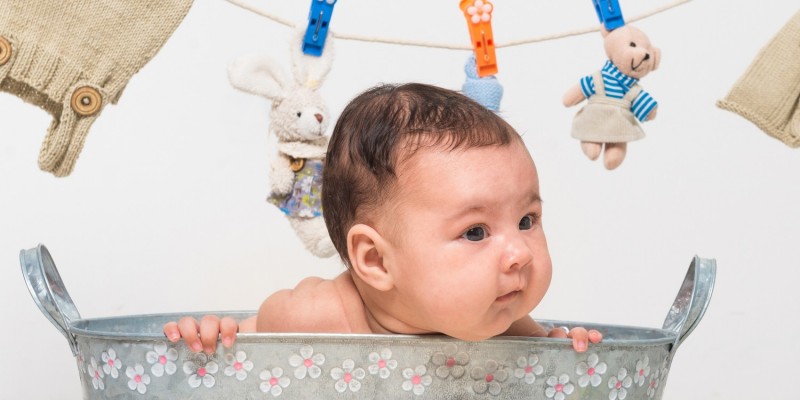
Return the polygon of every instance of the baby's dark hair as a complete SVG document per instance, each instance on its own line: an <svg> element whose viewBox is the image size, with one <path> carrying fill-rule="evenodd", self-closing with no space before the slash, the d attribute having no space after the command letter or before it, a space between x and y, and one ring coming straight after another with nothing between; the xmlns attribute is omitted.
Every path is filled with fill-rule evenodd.
<svg viewBox="0 0 800 400"><path fill-rule="evenodd" d="M345 265L351 266L346 242L349 229L357 223L370 223L374 211L391 196L398 164L409 157L421 147L436 147L449 150L508 144L515 140L521 140L517 132L503 119L473 100L457 92L425 84L411 83L400 85L381 85L368 90L354 98L344 109L335 126L330 140L323 172L322 204L324 217L330 237ZM403 149L401 160L398 149Z"/></svg>

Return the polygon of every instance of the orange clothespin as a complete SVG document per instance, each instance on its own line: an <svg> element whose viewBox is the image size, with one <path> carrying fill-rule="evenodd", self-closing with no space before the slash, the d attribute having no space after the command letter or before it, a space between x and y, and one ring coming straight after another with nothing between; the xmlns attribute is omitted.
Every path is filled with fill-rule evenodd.
<svg viewBox="0 0 800 400"><path fill-rule="evenodd" d="M464 13L469 29L476 60L478 76L483 77L494 75L498 72L491 22L493 9L493 4L486 0L461 0L460 7Z"/></svg>

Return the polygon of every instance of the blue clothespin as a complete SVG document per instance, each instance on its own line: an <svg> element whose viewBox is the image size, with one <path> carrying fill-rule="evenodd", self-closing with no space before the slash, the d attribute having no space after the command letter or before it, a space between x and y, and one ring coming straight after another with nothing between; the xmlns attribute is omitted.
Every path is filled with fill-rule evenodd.
<svg viewBox="0 0 800 400"><path fill-rule="evenodd" d="M592 0L599 20L603 23L607 31L611 31L624 25L625 23L618 0Z"/></svg>
<svg viewBox="0 0 800 400"><path fill-rule="evenodd" d="M304 54L320 57L322 53L327 35L330 22L335 4L337 0L312 0L309 17L309 21L304 38L302 49Z"/></svg>

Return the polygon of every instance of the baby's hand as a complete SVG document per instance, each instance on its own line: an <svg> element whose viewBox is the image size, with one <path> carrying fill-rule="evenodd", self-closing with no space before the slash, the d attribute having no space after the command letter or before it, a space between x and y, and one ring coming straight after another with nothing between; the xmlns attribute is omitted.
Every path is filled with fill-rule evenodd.
<svg viewBox="0 0 800 400"><path fill-rule="evenodd" d="M598 331L593 329L588 331L582 327L573 327L567 334L566 329L560 327L555 327L549 332L548 337L559 338L571 338L574 350L579 353L587 351L588 345L588 341L595 344L602 341L602 334Z"/></svg>
<svg viewBox="0 0 800 400"><path fill-rule="evenodd" d="M177 322L169 322L164 325L163 331L170 342L176 343L182 338L185 340L186 344L192 351L197 352L204 351L208 354L213 354L216 350L218 338L221 336L223 346L229 349L233 344L239 327L237 321L230 317L225 317L221 319L214 315L205 315L199 323L194 317L183 317Z"/></svg>

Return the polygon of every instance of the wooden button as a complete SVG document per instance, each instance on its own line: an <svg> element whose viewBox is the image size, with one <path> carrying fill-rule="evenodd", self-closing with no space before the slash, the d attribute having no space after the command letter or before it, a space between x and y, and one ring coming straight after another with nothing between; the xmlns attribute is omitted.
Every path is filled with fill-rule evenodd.
<svg viewBox="0 0 800 400"><path fill-rule="evenodd" d="M11 57L12 51L12 47L9 41L0 35L0 66L6 64Z"/></svg>
<svg viewBox="0 0 800 400"><path fill-rule="evenodd" d="M293 172L298 172L302 170L305 164L305 159L301 158L296 158L290 157L290 167Z"/></svg>
<svg viewBox="0 0 800 400"><path fill-rule="evenodd" d="M99 111L102 105L102 96L97 90L91 87L86 86L76 89L74 92L71 99L71 107L76 113L82 116L89 116L93 115Z"/></svg>

